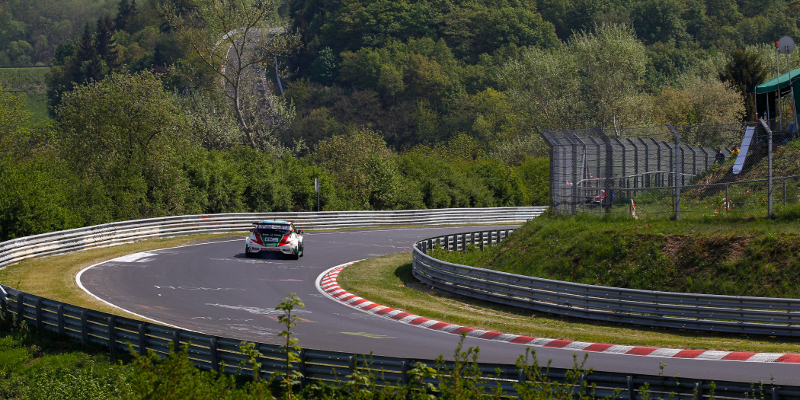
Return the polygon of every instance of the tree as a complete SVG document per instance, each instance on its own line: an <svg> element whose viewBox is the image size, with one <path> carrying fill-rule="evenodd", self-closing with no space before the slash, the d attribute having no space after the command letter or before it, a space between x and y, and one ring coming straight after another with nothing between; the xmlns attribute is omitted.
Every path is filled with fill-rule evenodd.
<svg viewBox="0 0 800 400"><path fill-rule="evenodd" d="M584 127L586 114L585 105L581 100L579 76L579 68L574 54L566 49L543 50L536 48L530 48L523 51L519 59L509 61L500 70L498 79L508 96L509 102L515 111L521 115L527 131L539 132L546 129L574 129Z"/></svg>
<svg viewBox="0 0 800 400"><path fill-rule="evenodd" d="M765 81L770 71L763 61L760 55L756 49L746 50L737 49L732 53L729 61L724 70L720 74L720 81L729 83L740 95L743 99L747 99L751 98L754 88ZM753 119L755 113L754 104L750 101L745 101L745 118L749 120Z"/></svg>
<svg viewBox="0 0 800 400"><path fill-rule="evenodd" d="M72 62L73 64L71 69L72 81L80 84L92 81L98 81L102 79L107 72L107 68L100 57L94 36L88 24L86 24L82 37L76 49Z"/></svg>
<svg viewBox="0 0 800 400"><path fill-rule="evenodd" d="M124 31L127 30L128 24L131 18L135 15L137 6L136 5L136 0L120 0L118 7L118 12L114 22L114 27L116 30L120 30Z"/></svg>
<svg viewBox="0 0 800 400"><path fill-rule="evenodd" d="M648 61L645 48L630 27L619 25L599 25L594 33L586 32L577 33L569 42L570 50L575 53L582 73L582 92L592 101L587 106L593 118L595 126L607 127L612 126L615 130L626 119L632 101L640 95Z"/></svg>
<svg viewBox="0 0 800 400"><path fill-rule="evenodd" d="M395 196L398 189L398 176L395 156L378 133L367 130L357 130L344 135L337 135L319 142L312 157L314 163L328 170L332 179L339 187L341 204L333 204L332 209L391 209L396 201Z"/></svg>
<svg viewBox="0 0 800 400"><path fill-rule="evenodd" d="M158 216L180 212L184 204L186 183L180 169L192 150L186 122L175 102L174 95L164 91L161 82L151 72L143 72L135 75L115 74L101 81L91 83L64 94L62 103L57 109L59 133L59 151L74 171L87 178L99 180L116 207L112 214L114 219L125 219Z"/></svg>
<svg viewBox="0 0 800 400"><path fill-rule="evenodd" d="M99 58L104 62L107 68L112 69L117 69L120 65L118 58L118 51L116 47L116 43L113 37L114 26L109 17L105 15L105 17L97 20L97 30L95 44Z"/></svg>
<svg viewBox="0 0 800 400"><path fill-rule="evenodd" d="M264 96L254 96L253 92L262 84L265 70L275 70L277 57L291 52L298 45L298 36L286 31L275 18L281 5L281 0L201 0L196 3L196 7L182 14L174 0L165 2L162 11L166 20L175 33L192 48L199 60L219 76L223 84L222 92L228 99L247 142L254 148L262 148L262 143L270 141L276 128L283 129L293 116L293 109L271 93L270 87L263 87Z"/></svg>

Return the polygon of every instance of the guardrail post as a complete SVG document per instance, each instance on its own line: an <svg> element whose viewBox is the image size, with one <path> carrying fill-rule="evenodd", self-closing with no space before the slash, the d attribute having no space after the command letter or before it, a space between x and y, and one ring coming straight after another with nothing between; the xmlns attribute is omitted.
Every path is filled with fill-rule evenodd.
<svg viewBox="0 0 800 400"><path fill-rule="evenodd" d="M43 328L42 311L42 298L37 298L35 303L36 325L35 325L37 330L42 330Z"/></svg>
<svg viewBox="0 0 800 400"><path fill-rule="evenodd" d="M702 400L703 398L703 381L699 381L695 383L695 390L694 388L695 393L694 400Z"/></svg>
<svg viewBox="0 0 800 400"><path fill-rule="evenodd" d="M411 363L411 360L403 360L401 363L401 377L403 385L407 385L409 382L408 372L410 363Z"/></svg>
<svg viewBox="0 0 800 400"><path fill-rule="evenodd" d="M20 292L18 292L16 297L17 305L17 316L18 322L22 322L25 320L24 317L24 293Z"/></svg>
<svg viewBox="0 0 800 400"><path fill-rule="evenodd" d="M355 359L356 358L352 355L351 354L348 358L348 366L349 372L351 375L355 373L356 364Z"/></svg>
<svg viewBox="0 0 800 400"><path fill-rule="evenodd" d="M524 369L520 368L517 371L517 377L518 383L522 383L526 382L527 378L526 374Z"/></svg>
<svg viewBox="0 0 800 400"><path fill-rule="evenodd" d="M116 349L116 337L115 326L116 316L111 316L107 318L107 325L109 337L108 336L109 344L109 349L111 354L114 354Z"/></svg>
<svg viewBox="0 0 800 400"><path fill-rule="evenodd" d="M307 385L308 381L306 363L306 349L302 348L299 353L300 363L299 367L299 371L301 375L301 381L300 379L301 389Z"/></svg>
<svg viewBox="0 0 800 400"><path fill-rule="evenodd" d="M219 363L217 351L217 341L216 337L212 337L209 342L211 362L211 366L212 370L217 371L219 370Z"/></svg>
<svg viewBox="0 0 800 400"><path fill-rule="evenodd" d="M771 400L779 400L779 395L778 390L779 392L779 387L775 386L774 385L771 391Z"/></svg>
<svg viewBox="0 0 800 400"><path fill-rule="evenodd" d="M450 250L449 245L449 238L446 234L444 237L444 246L443 246L445 250Z"/></svg>
<svg viewBox="0 0 800 400"><path fill-rule="evenodd" d="M146 327L146 323L140 323L138 326L138 337L139 355L144 357L147 353L147 346Z"/></svg>
<svg viewBox="0 0 800 400"><path fill-rule="evenodd" d="M83 347L88 346L89 342L89 338L88 315L88 310L84 309L85 310L81 310L81 342Z"/></svg>
<svg viewBox="0 0 800 400"><path fill-rule="evenodd" d="M484 251L484 232L480 232L479 234L480 248L481 251Z"/></svg>
<svg viewBox="0 0 800 400"><path fill-rule="evenodd" d="M180 351L180 330L176 329L173 333L172 337L173 349L174 352L177 353Z"/></svg>
<svg viewBox="0 0 800 400"><path fill-rule="evenodd" d="M627 375L627 383L628 399L631 400L636 400L636 396L634 384L634 376L629 375L628 377Z"/></svg>
<svg viewBox="0 0 800 400"><path fill-rule="evenodd" d="M3 290L1 286L0 288L0 292L1 290L2 292L0 296L0 317L6 317L8 313L8 304L6 294Z"/></svg>
<svg viewBox="0 0 800 400"><path fill-rule="evenodd" d="M58 326L57 329L58 335L59 337L63 337L65 333L65 324L64 309L64 305L60 303L57 307L57 322Z"/></svg>
<svg viewBox="0 0 800 400"><path fill-rule="evenodd" d="M465 233L461 235L462 251L464 253L466 253L467 249L467 246L466 233Z"/></svg>

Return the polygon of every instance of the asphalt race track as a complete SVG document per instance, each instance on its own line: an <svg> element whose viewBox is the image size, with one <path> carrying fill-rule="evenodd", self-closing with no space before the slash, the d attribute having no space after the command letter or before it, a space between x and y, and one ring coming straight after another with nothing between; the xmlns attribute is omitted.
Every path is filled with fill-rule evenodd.
<svg viewBox="0 0 800 400"><path fill-rule="evenodd" d="M79 282L87 291L106 302L147 318L183 329L219 336L279 345L278 333L282 330L274 307L290 293L295 292L307 306L297 312L305 320L294 329L300 345L306 348L357 353L432 360L441 353L450 359L460 337L455 335L419 328L358 311L327 298L316 290L315 281L324 270L348 262L387 254L410 251L413 241L446 233L469 232L477 229L468 227L418 228L307 233L304 240L306 255L297 261L270 254L254 258L244 257L244 239L220 241L136 254L93 266L79 274ZM605 371L656 375L660 373L659 362L667 363L663 375L725 381L769 382L772 375L777 384L800 384L800 364L696 360L589 353L588 367ZM480 347L479 361L512 364L526 349L521 345L467 338L466 345ZM574 351L549 348L535 348L541 364L552 358L554 367L571 367ZM584 352L577 352L580 360Z"/></svg>

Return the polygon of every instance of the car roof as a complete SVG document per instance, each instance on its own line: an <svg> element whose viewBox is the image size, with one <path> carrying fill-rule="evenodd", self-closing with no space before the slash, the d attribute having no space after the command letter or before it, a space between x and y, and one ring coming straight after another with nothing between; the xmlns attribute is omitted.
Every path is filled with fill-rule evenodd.
<svg viewBox="0 0 800 400"><path fill-rule="evenodd" d="M255 222L252 224L256 225L260 224L279 225L291 225L291 222L285 221L276 221L264 220L266 221Z"/></svg>

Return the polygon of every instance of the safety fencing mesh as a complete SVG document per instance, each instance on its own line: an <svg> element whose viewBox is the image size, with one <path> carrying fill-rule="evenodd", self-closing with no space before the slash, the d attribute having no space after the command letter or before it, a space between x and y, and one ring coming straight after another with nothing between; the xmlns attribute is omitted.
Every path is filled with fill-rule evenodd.
<svg viewBox="0 0 800 400"><path fill-rule="evenodd" d="M545 131L541 134L550 147L550 204L553 211L562 214L588 213L593 214L627 213L635 217L650 216L675 217L697 215L714 215L734 213L738 216L755 216L783 212L799 203L800 141L795 140L798 135L790 129L780 131L774 122L770 124L698 125L673 128L669 126L615 129L599 129L564 131ZM770 139L772 143L772 161L769 156Z"/></svg>

